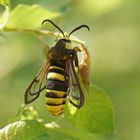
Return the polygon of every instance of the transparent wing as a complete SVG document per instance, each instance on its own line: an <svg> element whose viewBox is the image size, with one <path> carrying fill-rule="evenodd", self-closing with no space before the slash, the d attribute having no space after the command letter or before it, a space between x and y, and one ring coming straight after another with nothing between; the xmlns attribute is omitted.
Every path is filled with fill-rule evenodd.
<svg viewBox="0 0 140 140"><path fill-rule="evenodd" d="M31 103L32 102L38 98L39 96L41 91L45 89L45 83L44 85L46 75L48 71L49 66L50 64L49 65L49 60L47 60L41 68L36 76L30 84L26 90L24 98L25 102L25 104Z"/></svg>
<svg viewBox="0 0 140 140"><path fill-rule="evenodd" d="M81 87L80 84L77 74L75 70L74 63L72 58L68 58L66 63L66 67L68 80L68 98L69 102L75 106L75 107L79 108L83 106L84 102L84 95Z"/></svg>

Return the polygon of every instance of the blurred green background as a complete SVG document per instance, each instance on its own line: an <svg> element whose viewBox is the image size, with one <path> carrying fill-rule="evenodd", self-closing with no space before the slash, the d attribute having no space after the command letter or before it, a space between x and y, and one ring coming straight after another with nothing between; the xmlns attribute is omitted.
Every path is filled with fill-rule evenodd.
<svg viewBox="0 0 140 140"><path fill-rule="evenodd" d="M140 140L140 93L140 64L139 66L140 54L140 1L136 0L131 1L127 0L64 0L47 0L47 2L44 0L36 1L38 0L12 0L11 5L12 9L20 3L32 5L36 3L45 8L57 12L64 12L64 14L55 21L64 31L70 32L75 27L83 23L88 24L90 28L90 33L84 30L74 33L79 38L85 41L91 57L91 69L92 81L101 88L105 89L108 95L110 96L114 106L116 122L116 132L112 139L115 140ZM0 37L0 113L0 127L4 127L7 121L16 114L19 107L23 101L24 92L28 85L35 75L43 62L42 49L40 42L31 34L27 33L19 33L14 32L10 33L5 33L6 38ZM49 116L49 115L45 109L42 99L39 99L36 104L39 111L42 117Z"/></svg>

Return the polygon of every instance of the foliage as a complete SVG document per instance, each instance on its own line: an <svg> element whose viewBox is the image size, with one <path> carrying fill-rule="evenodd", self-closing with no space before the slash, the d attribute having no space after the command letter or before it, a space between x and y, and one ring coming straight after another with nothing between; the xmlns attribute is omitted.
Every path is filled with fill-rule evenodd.
<svg viewBox="0 0 140 140"><path fill-rule="evenodd" d="M51 12L39 6L34 4L34 5L31 6L19 4L17 7L10 12L8 23L6 24L6 28L31 28L29 29L33 28L37 28L41 26L40 25L44 18L45 19L49 19L47 18L51 19L50 18L52 19L57 17L61 14L57 13ZM34 14L31 14L32 13Z"/></svg>
<svg viewBox="0 0 140 140"><path fill-rule="evenodd" d="M91 84L86 96L86 102L83 108L79 110L77 110L73 107L68 104L65 109L64 115L61 119L65 121L62 123L57 120L48 124L41 118L39 118L38 112L31 107L23 106L19 109L19 112L15 118L11 120L10 124L9 124L0 130L0 139L22 140L27 139L31 140L35 139L36 140L49 139L52 137L51 133L54 132L59 134L61 133L68 137L75 139L86 140L102 139L102 135L109 135L113 134L114 130L114 112L111 101L104 91L92 84L93 82L91 81ZM12 10L10 12L10 5L9 1L3 0L0 3L0 4L5 6L5 10L1 16L0 25L1 29L1 33L9 31L22 31L22 30L26 31L26 29L36 32L39 27L43 19L47 18L52 19L56 19L62 15L62 14L54 12L50 12L50 11L36 4L34 5L26 5L20 4ZM96 137L96 134L101 135ZM41 122L38 120L42 120Z"/></svg>
<svg viewBox="0 0 140 140"><path fill-rule="evenodd" d="M0 131L0 139L3 140L41 140L46 139L44 140L49 140L50 138L46 131L46 128L40 123L34 120L25 120L23 121L18 121L10 124L5 127L1 130Z"/></svg>
<svg viewBox="0 0 140 140"><path fill-rule="evenodd" d="M76 113L72 114L71 111L72 106L71 106L67 109L70 111L65 113L66 117L73 123L75 127L84 129L85 130L88 132L93 133L109 134L113 133L114 127L114 115L113 111L112 104L109 98L102 89L99 88L94 85L91 85L89 92L89 94L86 99L86 103L85 103L84 107L79 110L76 111Z"/></svg>

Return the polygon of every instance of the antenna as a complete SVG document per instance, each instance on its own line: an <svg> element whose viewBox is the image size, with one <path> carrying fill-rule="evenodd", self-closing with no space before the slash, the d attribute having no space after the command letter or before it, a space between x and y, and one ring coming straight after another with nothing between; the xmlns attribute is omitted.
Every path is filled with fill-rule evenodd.
<svg viewBox="0 0 140 140"><path fill-rule="evenodd" d="M88 25L82 24L84 25L81 25L75 28L70 32L68 36L69 36L74 32L82 28L87 28L89 32L90 29Z"/></svg>
<svg viewBox="0 0 140 140"><path fill-rule="evenodd" d="M65 38L64 32L54 23L50 20L48 19L46 19L42 21L42 26L45 22L49 22L50 23L58 29L63 35Z"/></svg>

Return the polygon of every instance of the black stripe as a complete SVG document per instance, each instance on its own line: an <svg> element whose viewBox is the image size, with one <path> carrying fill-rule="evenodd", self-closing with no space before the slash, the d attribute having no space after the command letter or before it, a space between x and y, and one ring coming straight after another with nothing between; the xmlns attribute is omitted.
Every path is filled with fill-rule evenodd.
<svg viewBox="0 0 140 140"><path fill-rule="evenodd" d="M60 73L58 74L64 75L64 70L59 69L55 68L51 68L50 70L49 68L48 74L49 72Z"/></svg>
<svg viewBox="0 0 140 140"><path fill-rule="evenodd" d="M48 81L46 82L56 82L57 83L58 82L64 84L66 84L65 81L57 80L59 79L50 78L46 80Z"/></svg>
<svg viewBox="0 0 140 140"><path fill-rule="evenodd" d="M65 82L64 81L60 81L55 79L47 79L46 86L47 89L54 90L67 92L67 88L69 87L67 87Z"/></svg>
<svg viewBox="0 0 140 140"><path fill-rule="evenodd" d="M51 92L46 92L45 97L52 98L66 98L66 94L65 94L62 96L61 97L57 95L59 94Z"/></svg>
<svg viewBox="0 0 140 140"><path fill-rule="evenodd" d="M60 104L56 104L55 102L53 103L48 103L46 102L47 105L52 106L56 106L63 105L67 102L65 101L64 101Z"/></svg>
<svg viewBox="0 0 140 140"><path fill-rule="evenodd" d="M55 66L63 68L65 68L65 61L61 60L57 60L51 59L51 66Z"/></svg>

